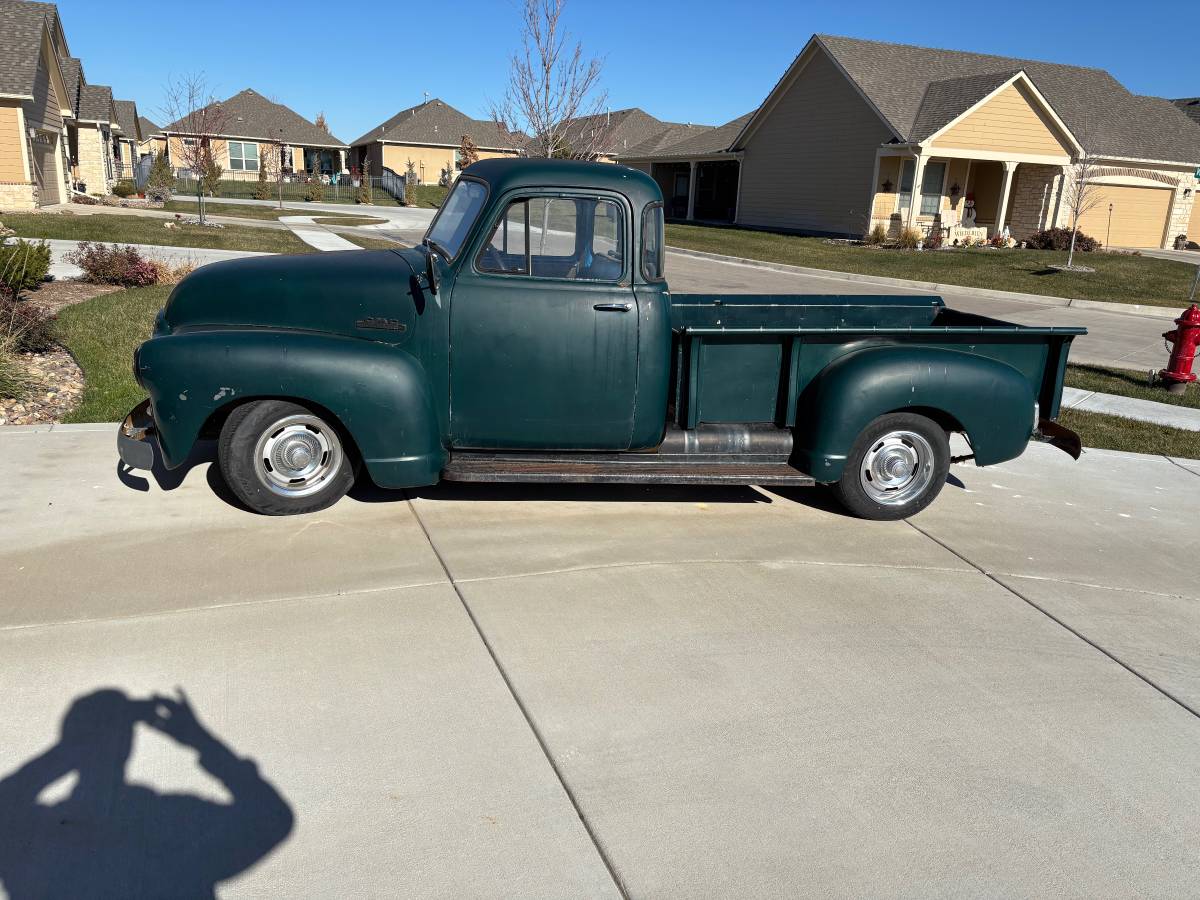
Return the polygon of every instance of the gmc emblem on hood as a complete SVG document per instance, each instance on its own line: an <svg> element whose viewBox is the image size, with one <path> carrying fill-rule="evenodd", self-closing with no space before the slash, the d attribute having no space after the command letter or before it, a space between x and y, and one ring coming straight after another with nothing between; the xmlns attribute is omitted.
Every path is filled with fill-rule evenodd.
<svg viewBox="0 0 1200 900"><path fill-rule="evenodd" d="M398 332L406 332L406 326L399 319L382 317L366 317L355 321L355 327L361 329L382 330Z"/></svg>

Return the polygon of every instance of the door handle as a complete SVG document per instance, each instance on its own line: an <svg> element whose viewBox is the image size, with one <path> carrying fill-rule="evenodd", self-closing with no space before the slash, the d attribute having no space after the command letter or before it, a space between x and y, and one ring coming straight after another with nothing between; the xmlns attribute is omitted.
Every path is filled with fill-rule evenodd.
<svg viewBox="0 0 1200 900"><path fill-rule="evenodd" d="M632 304L628 302L616 302L612 303L602 303L593 305L593 309L599 311L610 311L627 312L632 309Z"/></svg>

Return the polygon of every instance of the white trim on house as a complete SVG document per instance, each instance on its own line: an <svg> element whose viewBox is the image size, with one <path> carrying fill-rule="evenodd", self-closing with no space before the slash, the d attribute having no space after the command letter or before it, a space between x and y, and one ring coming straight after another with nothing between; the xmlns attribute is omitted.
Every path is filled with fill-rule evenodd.
<svg viewBox="0 0 1200 900"><path fill-rule="evenodd" d="M32 100L36 99L30 94L0 93L0 99Z"/></svg>
<svg viewBox="0 0 1200 900"><path fill-rule="evenodd" d="M822 43L817 35L813 35L760 106L729 145L731 149L738 148L751 137L760 124L770 115L774 108L794 83L818 49L830 60L841 75L854 89L894 137L900 141L903 137L852 77L847 73L834 54Z"/></svg>
<svg viewBox="0 0 1200 900"><path fill-rule="evenodd" d="M1069 165L1073 159L1067 155L1057 156L1020 153L1005 151L961 150L953 148L945 148L940 147L921 147L921 154L930 157L940 157L956 159L971 159L989 161L1010 162L1049 165Z"/></svg>
<svg viewBox="0 0 1200 900"><path fill-rule="evenodd" d="M30 154L30 143L31 137L27 131L23 107L17 107L17 121L19 129L23 169L26 182L36 185Z"/></svg>
<svg viewBox="0 0 1200 900"><path fill-rule="evenodd" d="M959 115L955 117L929 136L921 141L921 146L927 146L955 125L977 111L1001 92L1014 84L1019 80L1028 88L1062 134L1067 137L1075 153L1080 154L1085 153L1082 146L1026 73L1022 69Z"/></svg>
<svg viewBox="0 0 1200 900"><path fill-rule="evenodd" d="M1182 169L1193 170L1200 164L1200 162L1190 162L1146 159L1116 156L1101 154L1094 154L1094 158L1100 165L1107 161L1126 162L1130 162L1148 165L1162 165L1180 168Z"/></svg>
<svg viewBox="0 0 1200 900"><path fill-rule="evenodd" d="M445 149L457 149L461 148L461 142L457 144L450 144L430 143L415 141L402 141L385 139L381 138L369 143L389 144L397 146L426 147ZM476 145L476 149L491 152L520 152L518 147L503 147ZM351 147L365 147L370 144L358 144Z"/></svg>

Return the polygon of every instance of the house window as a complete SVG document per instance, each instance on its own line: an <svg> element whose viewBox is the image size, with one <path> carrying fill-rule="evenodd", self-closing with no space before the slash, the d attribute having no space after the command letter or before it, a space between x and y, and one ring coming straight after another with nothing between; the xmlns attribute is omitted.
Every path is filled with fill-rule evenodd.
<svg viewBox="0 0 1200 900"><path fill-rule="evenodd" d="M259 171L258 147L257 143L230 141L228 147L230 169L237 171Z"/></svg>
<svg viewBox="0 0 1200 900"><path fill-rule="evenodd" d="M946 170L946 162L928 162L925 167L922 180L920 214L924 216L933 216L939 212Z"/></svg>
<svg viewBox="0 0 1200 900"><path fill-rule="evenodd" d="M915 169L915 160L908 159L903 162L898 195L898 209L905 212L911 207Z"/></svg>

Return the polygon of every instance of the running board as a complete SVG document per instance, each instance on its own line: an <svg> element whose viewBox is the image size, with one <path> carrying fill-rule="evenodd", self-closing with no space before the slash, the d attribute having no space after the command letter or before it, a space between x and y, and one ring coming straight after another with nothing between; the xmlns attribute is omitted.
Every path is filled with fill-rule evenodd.
<svg viewBox="0 0 1200 900"><path fill-rule="evenodd" d="M644 461L630 460L631 453L610 461L596 459L578 460L540 456L536 458L516 458L512 455L454 454L441 474L444 480L467 482L687 484L730 485L812 486L814 479L785 463L673 462L651 461L654 454L643 454Z"/></svg>

